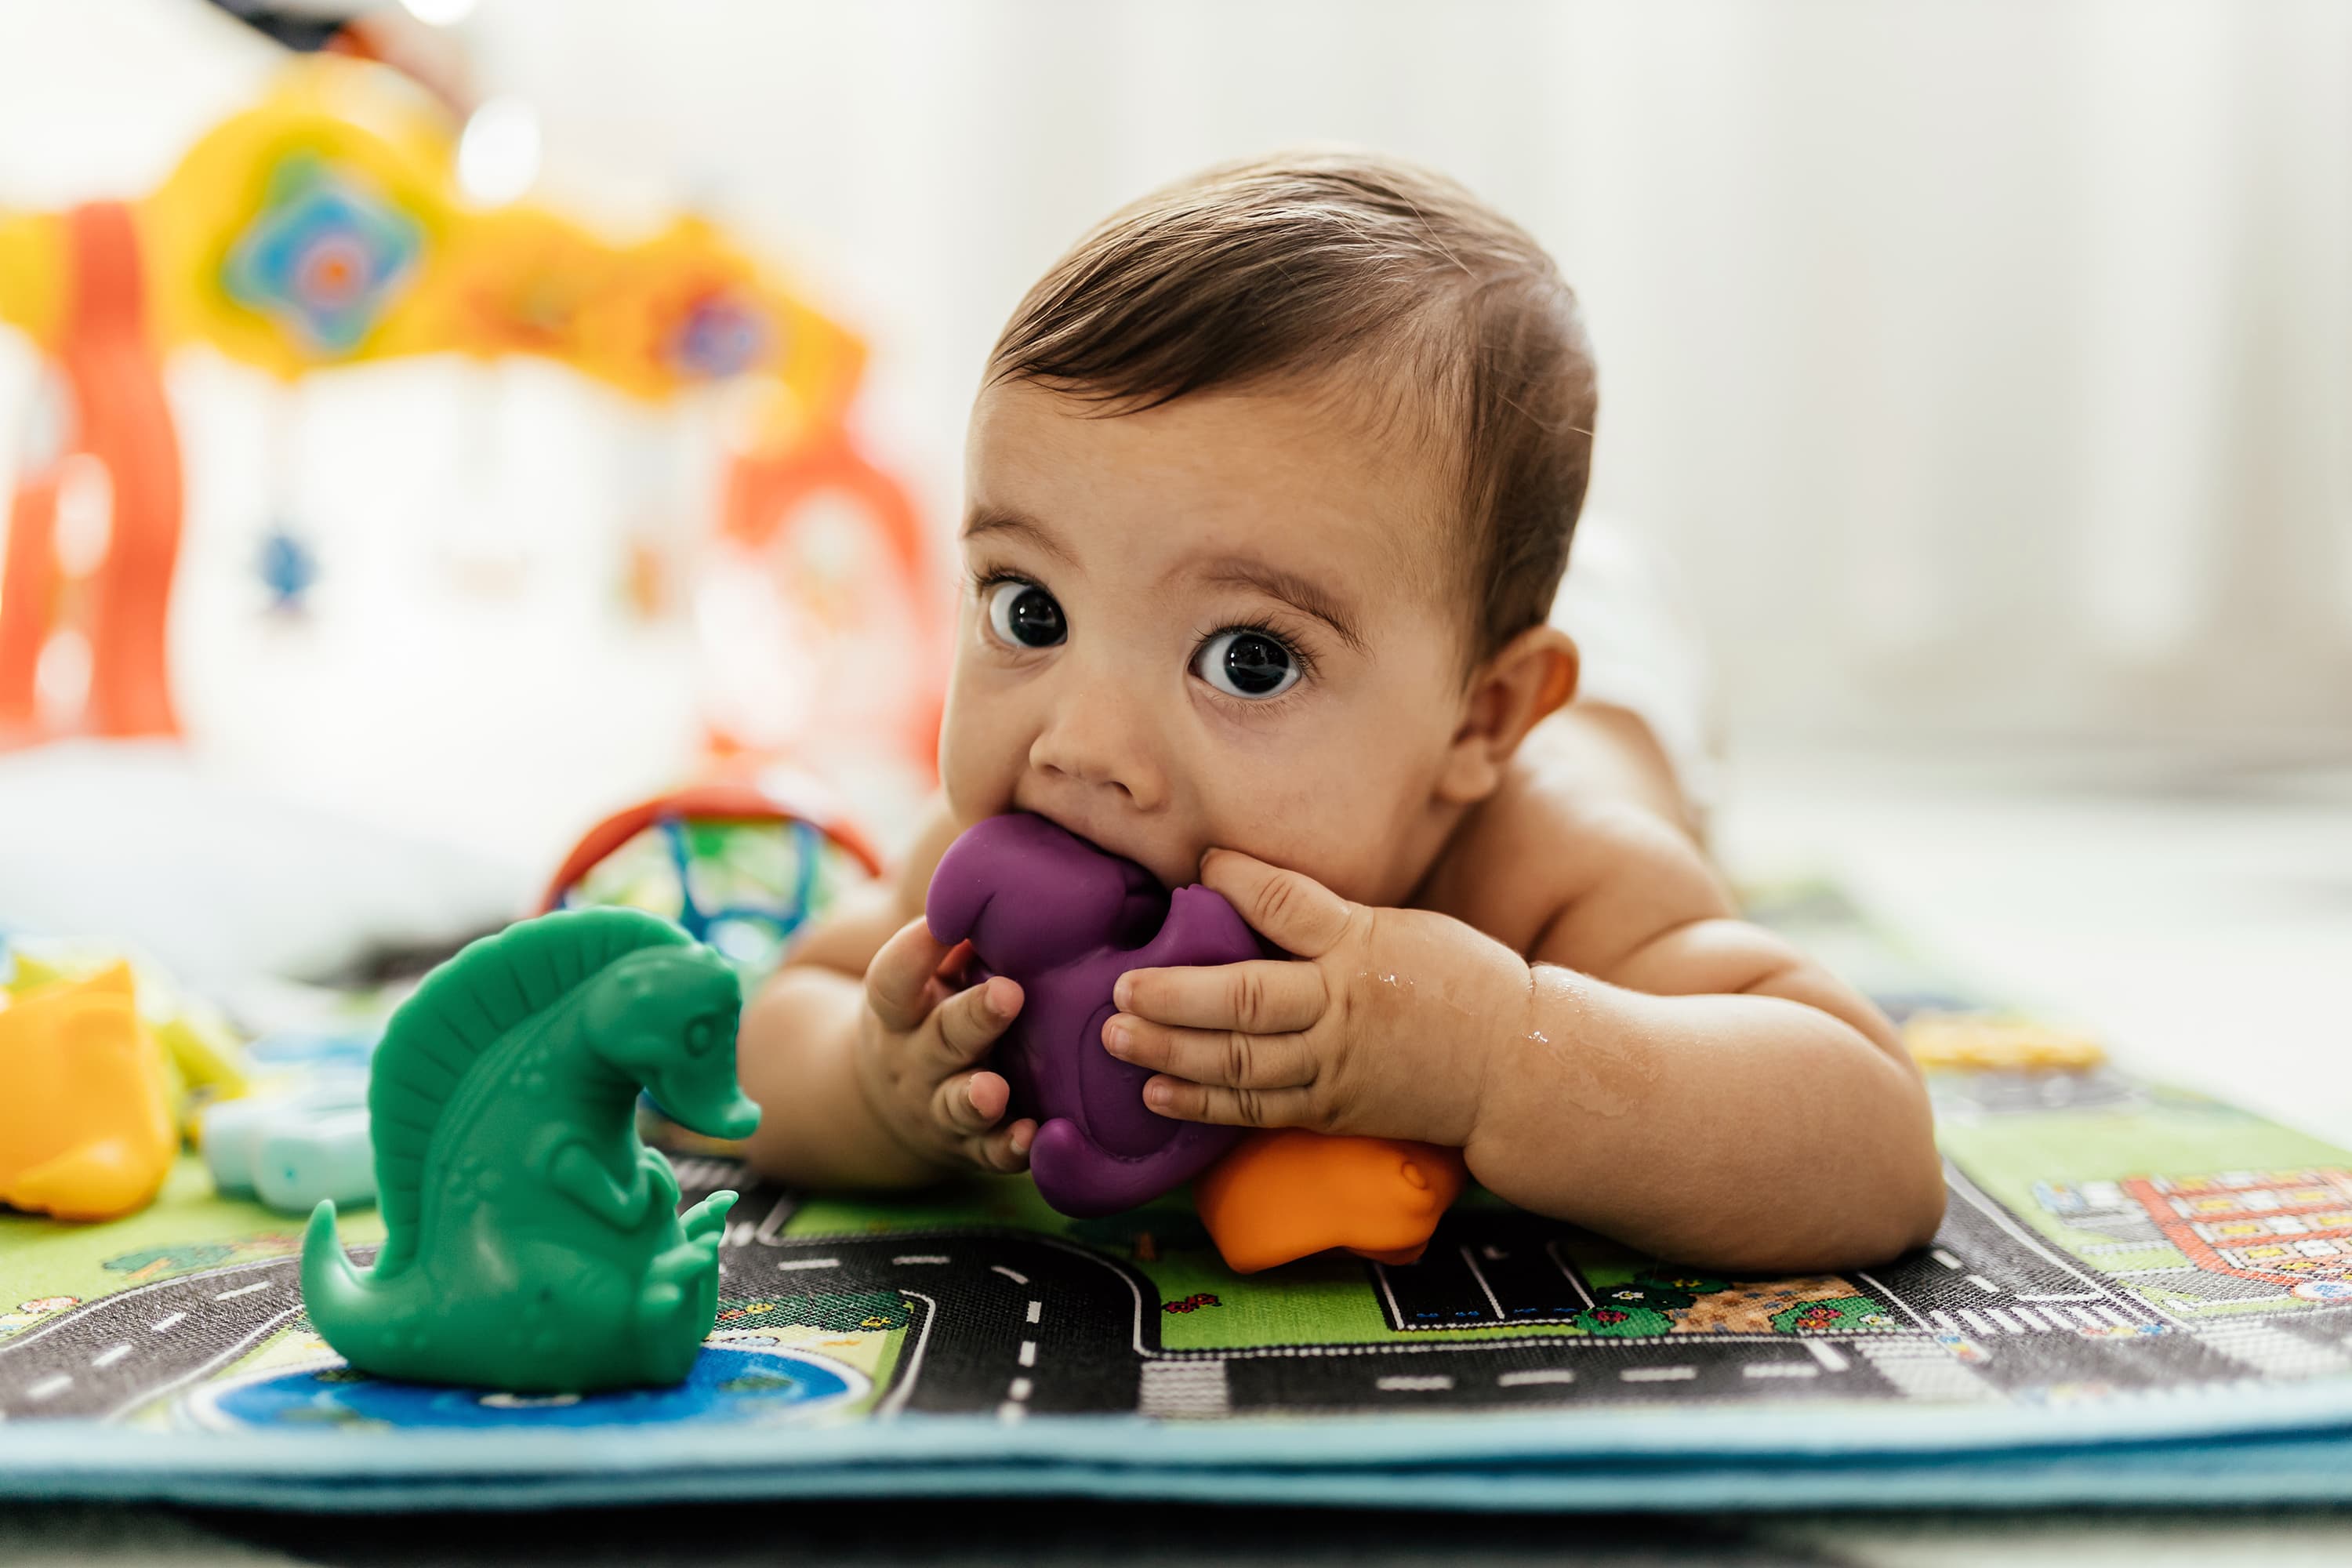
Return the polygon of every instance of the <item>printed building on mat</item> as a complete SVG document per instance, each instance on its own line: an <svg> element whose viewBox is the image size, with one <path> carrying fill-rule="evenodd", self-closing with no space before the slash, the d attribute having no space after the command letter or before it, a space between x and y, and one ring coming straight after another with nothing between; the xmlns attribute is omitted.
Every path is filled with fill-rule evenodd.
<svg viewBox="0 0 2352 1568"><path fill-rule="evenodd" d="M2137 1176L2066 1185L2036 1183L2033 1194L2042 1209L2071 1230L2098 1237L2072 1246L2085 1259L2103 1264L2109 1256L2144 1256L2147 1248L2169 1247L2183 1259L2180 1269L2128 1268L2143 1285L2161 1281L2163 1289L2222 1300L2291 1300L2305 1302L2352 1300L2352 1171L2329 1166L2292 1169L2228 1171L2200 1176ZM2225 1286L2237 1280L2278 1290L2278 1297ZM2201 1289L2190 1283L2199 1278L2211 1282Z"/></svg>
<svg viewBox="0 0 2352 1568"><path fill-rule="evenodd" d="M2338 1168L2229 1173L2198 1178L2137 1177L2124 1181L2120 1186L2148 1213L2168 1241L2202 1269L2292 1287L2312 1280L2342 1280L2352 1277L2352 1173Z"/></svg>

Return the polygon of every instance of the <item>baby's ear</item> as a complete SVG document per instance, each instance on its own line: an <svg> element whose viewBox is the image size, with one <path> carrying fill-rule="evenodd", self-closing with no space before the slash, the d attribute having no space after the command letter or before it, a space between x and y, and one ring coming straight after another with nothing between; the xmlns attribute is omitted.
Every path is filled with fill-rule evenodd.
<svg viewBox="0 0 2352 1568"><path fill-rule="evenodd" d="M1579 674L1579 654L1573 640L1554 626L1539 625L1515 637L1475 671L1466 688L1461 719L1439 786L1439 794L1451 804L1466 805L1485 798L1499 785L1507 764L1535 725L1574 698Z"/></svg>

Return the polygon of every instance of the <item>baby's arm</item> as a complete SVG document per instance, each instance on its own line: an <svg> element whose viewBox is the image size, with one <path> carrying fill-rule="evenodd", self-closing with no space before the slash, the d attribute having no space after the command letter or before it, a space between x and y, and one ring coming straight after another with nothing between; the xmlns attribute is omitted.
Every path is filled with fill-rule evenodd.
<svg viewBox="0 0 2352 1568"><path fill-rule="evenodd" d="M1467 1155L1479 1178L1505 1197L1641 1243L1670 1257L1733 1268L1835 1268L1886 1257L1930 1239L1943 1212L1944 1190L1925 1088L1893 1029L1870 1003L1779 937L1735 919L1728 896L1688 839L1640 815L1620 812L1591 825L1584 844L1594 880L1548 928L1529 955L1528 1029L1498 1034Z"/></svg>
<svg viewBox="0 0 2352 1568"><path fill-rule="evenodd" d="M1021 1170L1034 1128L1025 1121L1000 1127L1010 1096L1003 1078L972 1067L1020 1010L1020 987L1005 978L957 993L950 982L962 956L932 940L921 918L924 889L955 828L942 811L925 832L896 882L859 889L795 947L789 963L764 985L745 1010L739 1037L739 1070L745 1090L763 1110L749 1150L755 1167L794 1184L830 1188L887 1188L924 1184L954 1169Z"/></svg>
<svg viewBox="0 0 2352 1568"><path fill-rule="evenodd" d="M1374 910L1347 903L1307 879L1235 856L1212 856L1202 873L1269 939L1310 961L1136 972L1123 982L1106 1044L1117 1055L1163 1073L1146 1089L1152 1108L1184 1119L1423 1139L1464 1148L1473 1173L1501 1196L1682 1261L1727 1268L1823 1269L1886 1258L1932 1237L1945 1193L1924 1088L1890 1026L1872 1005L1779 938L1734 919L1730 899L1689 835L1670 772L1627 721L1580 707L1554 716L1530 740L1510 785L1459 837L1412 910Z"/></svg>
<svg viewBox="0 0 2352 1568"><path fill-rule="evenodd" d="M1664 754L1636 714L1580 702L1540 722L1518 753L1514 779L1449 867L1458 889L1451 911L1507 938L1529 959L1532 1008L1591 1034L1580 1060L1539 1047L1572 1037L1541 1026L1505 1048L1485 1158L1528 1206L1563 1214L1693 1261L1786 1267L1887 1255L1931 1237L1945 1199L1924 1087L1890 1025L1872 1004L1784 941L1735 918L1733 901L1695 843L1695 822ZM1578 1089L1597 1104L1611 1072L1639 1079L1640 1127L1572 1110ZM1662 1142L1674 1175L1666 1183L1611 1181L1608 1170L1657 1165ZM1527 876L1531 850L1559 879ZM1559 1135L1575 1129L1576 1147L1563 1152Z"/></svg>

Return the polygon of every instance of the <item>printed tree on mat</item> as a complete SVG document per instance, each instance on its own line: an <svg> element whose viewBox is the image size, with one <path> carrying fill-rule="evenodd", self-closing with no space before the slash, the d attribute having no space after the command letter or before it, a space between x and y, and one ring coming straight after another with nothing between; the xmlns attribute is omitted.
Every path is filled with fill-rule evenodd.
<svg viewBox="0 0 2352 1568"><path fill-rule="evenodd" d="M1875 1301L1858 1296L1801 1302L1771 1317L1772 1327L1778 1331L1794 1333L1847 1332L1885 1326L1883 1308Z"/></svg>

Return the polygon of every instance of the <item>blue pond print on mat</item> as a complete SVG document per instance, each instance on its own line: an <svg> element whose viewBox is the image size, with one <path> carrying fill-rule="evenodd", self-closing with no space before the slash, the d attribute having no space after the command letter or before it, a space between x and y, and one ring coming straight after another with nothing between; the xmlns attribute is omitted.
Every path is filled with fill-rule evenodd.
<svg viewBox="0 0 2352 1568"><path fill-rule="evenodd" d="M215 1384L191 1392L188 1411L203 1426L217 1428L317 1429L357 1426L410 1428L521 1430L681 1424L738 1424L801 1418L862 1395L871 1384L863 1375L840 1364L766 1343L739 1342L705 1347L685 1384L674 1387L573 1395L522 1395L379 1380L356 1373L338 1363Z"/></svg>

